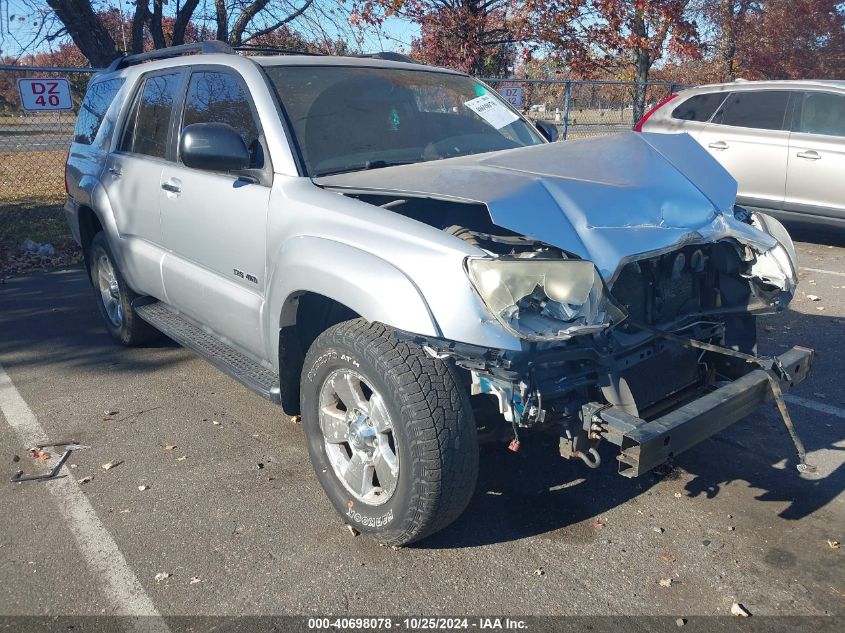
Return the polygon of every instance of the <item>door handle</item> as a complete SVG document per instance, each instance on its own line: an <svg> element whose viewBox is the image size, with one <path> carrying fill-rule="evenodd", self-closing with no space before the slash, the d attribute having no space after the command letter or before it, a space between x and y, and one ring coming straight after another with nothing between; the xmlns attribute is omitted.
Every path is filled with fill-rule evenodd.
<svg viewBox="0 0 845 633"><path fill-rule="evenodd" d="M729 146L726 142L722 141L716 141L718 142L709 143L708 146L709 147L713 149L720 150L724 150L729 148Z"/></svg>
<svg viewBox="0 0 845 633"><path fill-rule="evenodd" d="M177 194L181 192L181 186L169 182L161 183L161 188L166 191Z"/></svg>
<svg viewBox="0 0 845 633"><path fill-rule="evenodd" d="M796 155L801 158L809 160L819 160L821 157L817 151L811 150L799 152Z"/></svg>
<svg viewBox="0 0 845 633"><path fill-rule="evenodd" d="M113 166L108 168L108 172L116 178L121 176L122 172L120 167L118 166Z"/></svg>

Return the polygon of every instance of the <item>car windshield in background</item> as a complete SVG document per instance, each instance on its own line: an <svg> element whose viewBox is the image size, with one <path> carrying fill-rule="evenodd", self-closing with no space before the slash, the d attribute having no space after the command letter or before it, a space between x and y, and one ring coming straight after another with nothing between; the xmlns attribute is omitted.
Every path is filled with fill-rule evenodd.
<svg viewBox="0 0 845 633"><path fill-rule="evenodd" d="M531 125L517 115L498 95L467 76L438 72L340 66L280 66L265 67L290 120L309 174L314 177L337 173L427 161L540 144L543 140Z"/></svg>

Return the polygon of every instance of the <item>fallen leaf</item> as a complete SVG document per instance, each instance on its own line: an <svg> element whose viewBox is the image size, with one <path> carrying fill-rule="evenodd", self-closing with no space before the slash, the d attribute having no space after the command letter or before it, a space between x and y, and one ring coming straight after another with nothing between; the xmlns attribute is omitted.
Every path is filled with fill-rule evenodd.
<svg viewBox="0 0 845 633"><path fill-rule="evenodd" d="M46 461L51 458L49 453L40 449L36 448L31 448L28 452L30 456L39 459Z"/></svg>
<svg viewBox="0 0 845 633"><path fill-rule="evenodd" d="M164 450L168 452L173 451L176 447L177 449L177 445L173 444L167 444L166 446L165 444Z"/></svg>
<svg viewBox="0 0 845 633"><path fill-rule="evenodd" d="M809 294L805 297L809 300L815 302L819 301L822 299L818 296L813 294Z"/></svg>
<svg viewBox="0 0 845 633"><path fill-rule="evenodd" d="M819 306L815 308L817 309L815 310L820 311L824 311L825 309L825 307L823 306Z"/></svg>
<svg viewBox="0 0 845 633"><path fill-rule="evenodd" d="M192 577L189 582L189 584L194 585L192 584L197 584L202 582L200 578L198 577Z"/></svg>
<svg viewBox="0 0 845 633"><path fill-rule="evenodd" d="M300 424L301 422L301 416L299 415L295 415L290 417L290 419L293 424Z"/></svg>
<svg viewBox="0 0 845 633"><path fill-rule="evenodd" d="M91 476L86 476L78 480L78 484L83 485L89 483L94 478Z"/></svg>
<svg viewBox="0 0 845 633"><path fill-rule="evenodd" d="M171 574L166 572L160 572L155 575L155 579L157 582L161 582L161 581L171 577Z"/></svg>
<svg viewBox="0 0 845 633"><path fill-rule="evenodd" d="M674 492L674 497L677 498L681 498L683 497L682 493L678 492L676 492L675 494Z"/></svg>
<svg viewBox="0 0 845 633"><path fill-rule="evenodd" d="M664 528L660 527L654 527L653 530L656 533L661 534L665 532Z"/></svg>
<svg viewBox="0 0 845 633"><path fill-rule="evenodd" d="M676 559L670 554L668 553L664 553L660 555L660 559L665 562L669 564L674 563Z"/></svg>
<svg viewBox="0 0 845 633"><path fill-rule="evenodd" d="M532 573L533 576L543 576L545 573L543 568L536 568Z"/></svg>
<svg viewBox="0 0 845 633"><path fill-rule="evenodd" d="M735 616L742 617L750 617L751 613L740 603L733 603L730 610L730 613Z"/></svg>
<svg viewBox="0 0 845 633"><path fill-rule="evenodd" d="M595 529L601 529L605 527L606 523L600 520L600 519L596 519L592 522L591 526Z"/></svg>
<svg viewBox="0 0 845 633"><path fill-rule="evenodd" d="M684 618L677 618L675 621L676 626L680 627L684 626L687 622L688 621Z"/></svg>
<svg viewBox="0 0 845 633"><path fill-rule="evenodd" d="M673 583L673 579L669 578L664 578L659 580L659 585L663 587L671 587Z"/></svg>
<svg viewBox="0 0 845 633"><path fill-rule="evenodd" d="M105 412L104 410L104 415L109 416L114 416L118 414L120 412L116 410L106 410Z"/></svg>
<svg viewBox="0 0 845 633"><path fill-rule="evenodd" d="M183 461L187 459L187 455L183 455L181 456L176 458L176 461Z"/></svg>
<svg viewBox="0 0 845 633"><path fill-rule="evenodd" d="M350 525L346 526L352 536L355 537L359 536L360 532L357 529Z"/></svg>
<svg viewBox="0 0 845 633"><path fill-rule="evenodd" d="M106 463L102 464L101 468L104 470L109 470L114 468L122 464L124 462L122 461L111 461Z"/></svg>
<svg viewBox="0 0 845 633"><path fill-rule="evenodd" d="M70 463L69 468L74 469L78 468L78 464L71 464Z"/></svg>
<svg viewBox="0 0 845 633"><path fill-rule="evenodd" d="M212 424L215 425L219 426L220 424L220 422L216 420L214 420L213 419Z"/></svg>
<svg viewBox="0 0 845 633"><path fill-rule="evenodd" d="M834 540L828 540L827 542L830 548L833 549L838 549L840 548L840 544L838 541Z"/></svg>
<svg viewBox="0 0 845 633"><path fill-rule="evenodd" d="M145 491L149 489L149 486L147 485L139 485L138 488L139 491Z"/></svg>

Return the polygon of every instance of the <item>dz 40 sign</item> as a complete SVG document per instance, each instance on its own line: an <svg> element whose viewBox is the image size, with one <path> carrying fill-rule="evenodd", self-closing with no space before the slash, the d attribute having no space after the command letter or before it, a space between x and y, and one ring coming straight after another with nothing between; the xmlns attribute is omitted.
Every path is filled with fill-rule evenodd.
<svg viewBox="0 0 845 633"><path fill-rule="evenodd" d="M25 111L40 111L69 110L73 109L69 83L67 79L54 79L22 78L17 80L22 105Z"/></svg>

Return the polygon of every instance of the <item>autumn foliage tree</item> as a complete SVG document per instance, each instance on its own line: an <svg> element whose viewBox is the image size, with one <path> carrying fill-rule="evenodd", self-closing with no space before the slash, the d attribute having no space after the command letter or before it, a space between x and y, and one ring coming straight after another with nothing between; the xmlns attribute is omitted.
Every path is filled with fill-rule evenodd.
<svg viewBox="0 0 845 633"><path fill-rule="evenodd" d="M638 82L633 91L633 104L635 121L644 114L646 87L653 65L669 51L690 56L698 55L699 48L698 30L687 11L691 0L527 0L526 4L532 16L530 21L535 27L534 39L545 47L547 53L557 58L575 73L585 76L609 74Z"/></svg>

